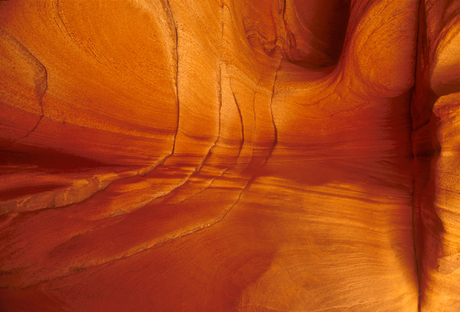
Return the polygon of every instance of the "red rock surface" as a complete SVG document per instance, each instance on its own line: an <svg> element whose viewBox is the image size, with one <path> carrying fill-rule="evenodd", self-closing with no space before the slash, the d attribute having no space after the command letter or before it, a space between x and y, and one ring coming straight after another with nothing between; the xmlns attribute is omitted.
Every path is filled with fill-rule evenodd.
<svg viewBox="0 0 460 312"><path fill-rule="evenodd" d="M170 1L10 1L0 2L0 178L0 311L458 311L460 307L460 190L458 106L460 102L460 1L270 0Z"/></svg>

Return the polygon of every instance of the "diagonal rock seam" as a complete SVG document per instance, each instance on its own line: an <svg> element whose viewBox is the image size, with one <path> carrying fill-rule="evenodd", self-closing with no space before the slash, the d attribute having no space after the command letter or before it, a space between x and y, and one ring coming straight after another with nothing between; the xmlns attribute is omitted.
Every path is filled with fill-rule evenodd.
<svg viewBox="0 0 460 312"><path fill-rule="evenodd" d="M35 86L34 91L38 101L40 108L41 114L35 125L23 136L16 139L11 142L3 148L7 149L19 141L26 138L35 131L43 117L45 116L43 106L43 98L45 94L48 87L48 76L46 68L25 46L14 37L0 29L0 30L9 37L9 39L13 40L22 52L27 54L32 59L39 69L38 71L35 71L34 80Z"/></svg>

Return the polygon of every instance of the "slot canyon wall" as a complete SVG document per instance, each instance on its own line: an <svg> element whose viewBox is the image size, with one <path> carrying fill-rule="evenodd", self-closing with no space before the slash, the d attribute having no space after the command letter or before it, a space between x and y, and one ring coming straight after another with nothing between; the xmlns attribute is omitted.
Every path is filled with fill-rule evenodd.
<svg viewBox="0 0 460 312"><path fill-rule="evenodd" d="M324 311L460 311L460 55L460 0L253 0L164 0L30 1L0 1L0 311Z"/></svg>

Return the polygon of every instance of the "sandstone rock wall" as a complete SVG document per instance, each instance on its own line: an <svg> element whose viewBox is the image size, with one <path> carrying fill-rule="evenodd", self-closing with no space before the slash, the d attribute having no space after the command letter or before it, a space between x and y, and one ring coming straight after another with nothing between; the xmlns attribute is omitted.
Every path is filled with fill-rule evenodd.
<svg viewBox="0 0 460 312"><path fill-rule="evenodd" d="M0 278L0 311L456 311L460 308L458 197L458 128L456 120L460 88L460 1L451 1L243 0L15 1L0 1Z"/></svg>

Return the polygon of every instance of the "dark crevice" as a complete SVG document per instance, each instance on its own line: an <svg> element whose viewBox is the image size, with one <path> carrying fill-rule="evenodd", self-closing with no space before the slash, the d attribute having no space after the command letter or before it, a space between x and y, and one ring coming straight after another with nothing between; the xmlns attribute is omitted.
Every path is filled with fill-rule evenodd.
<svg viewBox="0 0 460 312"><path fill-rule="evenodd" d="M237 100L236 97L236 96L231 85L231 80L229 76L229 83L233 98L237 109L240 121L241 127L241 134L242 138L237 157L239 157L241 153L245 140L245 133L243 120L242 113ZM228 69L226 72L228 73Z"/></svg>
<svg viewBox="0 0 460 312"><path fill-rule="evenodd" d="M176 98L177 112L176 127L176 131L174 135L172 148L170 154L165 157L157 166L163 164L168 158L174 154L176 146L176 141L179 130L180 108L180 102L178 82L179 78L179 63L178 42L179 44L178 35L178 31L176 22L173 15L171 6L170 5L169 0L165 0L164 5L168 20L170 23L171 29L173 33L175 44L174 51L176 64L175 69L176 69L175 76L175 84Z"/></svg>
<svg viewBox="0 0 460 312"><path fill-rule="evenodd" d="M240 120L241 126L241 133L242 137L241 142L238 153L238 158L240 155L245 141L244 128L243 120L242 115L238 102L236 98L236 96L232 90L233 99L234 97L235 104L237 108Z"/></svg>
<svg viewBox="0 0 460 312"><path fill-rule="evenodd" d="M278 76L278 72L281 66L283 59L281 58L278 65L275 73L275 77L273 83L272 93L270 101L270 112L273 125L274 136L274 140L271 148L267 157L266 158L264 163L266 163L271 156L278 142L278 130L274 119L273 108L272 109L273 100L275 93L275 88Z"/></svg>
<svg viewBox="0 0 460 312"><path fill-rule="evenodd" d="M418 301L417 308L419 312L421 311L422 298L423 294L423 271L422 257L423 251L423 223L421 220L421 207L418 208L419 203L416 197L419 196L419 175L416 171L416 160L419 155L419 152L414 144L414 134L416 131L429 124L429 120L424 122L416 127L414 127L417 116L414 116L415 109L413 109L417 104L418 97L417 96L418 88L423 87L423 81L420 82L420 87L417 83L417 76L419 71L423 72L423 48L427 43L423 41L426 37L425 10L424 0L420 0L418 7L418 18L417 22L418 28L415 46L415 50L414 83L412 90L411 99L409 105L411 106L409 115L411 124L412 133L411 133L412 161L412 219L413 240L414 262L417 280Z"/></svg>
<svg viewBox="0 0 460 312"><path fill-rule="evenodd" d="M290 62L299 66L310 69L318 69L337 65L344 49L351 9L351 1L347 0L332 0L328 1L316 0L311 0L307 2L297 2L294 9L298 13L288 21L283 11L283 17L286 35L287 45L283 52L284 57ZM312 6L316 10L310 10Z"/></svg>
<svg viewBox="0 0 460 312"><path fill-rule="evenodd" d="M257 91L260 81L262 77L262 73L260 73L258 80L254 88L253 99L252 103L253 113L253 127L251 144L252 148L251 154L251 158L248 162L248 167L254 158L254 151L256 147L255 143L257 138L256 136L257 134L257 119L255 105Z"/></svg>

